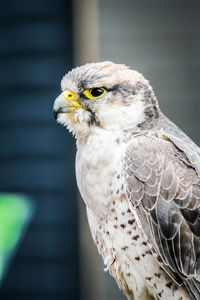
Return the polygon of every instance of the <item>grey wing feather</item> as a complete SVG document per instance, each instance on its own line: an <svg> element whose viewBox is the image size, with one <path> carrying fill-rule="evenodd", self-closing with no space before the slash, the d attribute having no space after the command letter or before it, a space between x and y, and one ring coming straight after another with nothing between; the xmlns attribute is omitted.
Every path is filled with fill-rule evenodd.
<svg viewBox="0 0 200 300"><path fill-rule="evenodd" d="M156 131L162 130L173 143L182 153L182 157L184 160L183 156L186 156L188 160L191 164L196 170L199 176L200 176L200 149L183 131L164 115L162 115L162 116L155 125L154 123L152 130L158 130Z"/></svg>
<svg viewBox="0 0 200 300"><path fill-rule="evenodd" d="M124 173L126 184L127 197L130 199L137 212L143 227L145 233L164 264L166 270L178 284L184 283L188 289L192 299L200 299L200 193L199 162L200 160L199 149L191 140L175 127L170 134L164 130L164 126L161 127L164 139L159 138L159 127L157 132L153 129L150 133L134 137L129 143L127 149L124 160ZM178 135L173 137L173 130ZM184 145L182 139L183 137L186 142Z"/></svg>

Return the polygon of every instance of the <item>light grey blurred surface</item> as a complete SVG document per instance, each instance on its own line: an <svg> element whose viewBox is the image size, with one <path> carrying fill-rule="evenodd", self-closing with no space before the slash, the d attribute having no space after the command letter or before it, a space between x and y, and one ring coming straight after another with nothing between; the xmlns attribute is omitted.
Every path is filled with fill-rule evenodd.
<svg viewBox="0 0 200 300"><path fill-rule="evenodd" d="M199 57L200 49L200 1L188 0L110 0L111 1L99 0L100 38L100 60L111 60L120 63L124 63L141 72L148 78L153 86L162 110L191 136L196 142L200 142L199 133L199 120L200 98L199 94L200 76L200 61Z"/></svg>
<svg viewBox="0 0 200 300"><path fill-rule="evenodd" d="M99 16L99 26L96 33L96 39L99 35L99 49L100 57L93 52L93 57L97 60L110 60L119 63L124 63L144 74L145 77L151 82L163 112L189 135L196 143L200 144L199 126L200 122L199 118L200 104L199 88L200 84L200 62L199 58L200 48L200 1L188 0L98 0ZM121 300L126 299L119 290L115 282L108 274L103 272L104 265L97 252L89 232L85 213L80 218L81 237L82 285L82 296L81 300ZM91 61L91 58L84 52L84 60ZM91 40L89 47L93 47L93 40ZM92 11L90 11L90 16L93 16Z"/></svg>

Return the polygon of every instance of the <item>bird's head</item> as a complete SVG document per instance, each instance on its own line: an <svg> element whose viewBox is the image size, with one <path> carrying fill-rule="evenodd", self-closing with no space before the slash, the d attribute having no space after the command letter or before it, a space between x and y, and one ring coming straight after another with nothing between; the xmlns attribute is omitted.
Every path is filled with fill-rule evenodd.
<svg viewBox="0 0 200 300"><path fill-rule="evenodd" d="M74 69L64 76L61 82L62 94L55 99L54 108L54 116L58 122L64 125L77 136L86 136L100 128L105 130L122 131L138 131L147 123L155 118L159 111L158 104L152 89L148 81L139 73L128 68L127 66L106 61L98 63L90 63Z"/></svg>

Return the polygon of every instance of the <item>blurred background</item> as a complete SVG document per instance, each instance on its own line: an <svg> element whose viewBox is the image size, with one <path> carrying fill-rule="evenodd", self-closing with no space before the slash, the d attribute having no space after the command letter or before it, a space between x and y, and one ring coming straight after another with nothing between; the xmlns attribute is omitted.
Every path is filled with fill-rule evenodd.
<svg viewBox="0 0 200 300"><path fill-rule="evenodd" d="M8 0L1 3L0 20L0 99L1 103L0 124L0 290L0 299L39 300L71 299L76 300L119 300L126 299L118 289L115 282L107 273L103 272L104 265L96 250L89 232L84 206L77 191L74 169L75 150L75 141L67 131L52 119L52 104L60 91L60 81L63 75L74 66L93 61L111 60L118 63L124 63L141 72L150 80L159 101L162 111L178 124L196 143L200 145L199 124L200 103L199 98L200 74L200 2L193 0L67 0Z"/></svg>

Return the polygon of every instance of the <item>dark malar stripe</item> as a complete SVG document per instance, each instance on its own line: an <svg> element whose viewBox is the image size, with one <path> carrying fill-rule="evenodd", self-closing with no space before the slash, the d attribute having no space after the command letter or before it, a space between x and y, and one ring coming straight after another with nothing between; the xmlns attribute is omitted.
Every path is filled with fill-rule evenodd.
<svg viewBox="0 0 200 300"><path fill-rule="evenodd" d="M95 112L88 108L86 109L90 112L90 116L88 122L87 122L89 126L96 125L98 127L102 127L100 122L96 116Z"/></svg>

